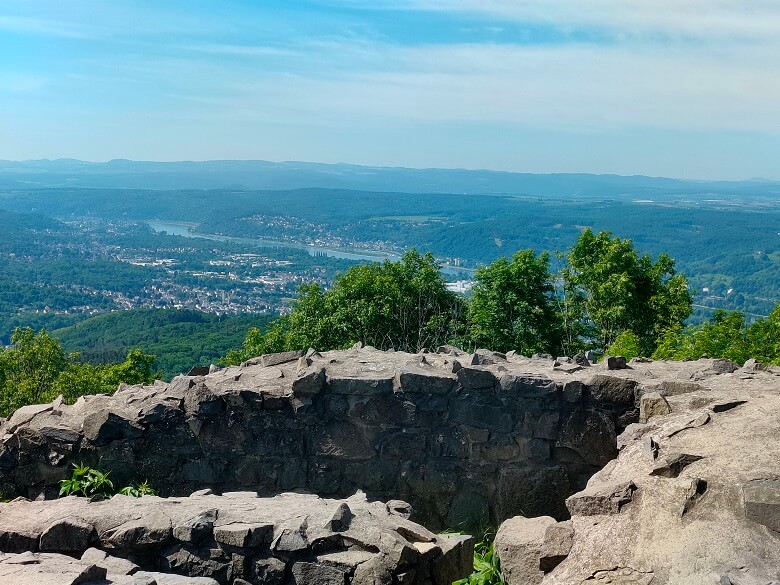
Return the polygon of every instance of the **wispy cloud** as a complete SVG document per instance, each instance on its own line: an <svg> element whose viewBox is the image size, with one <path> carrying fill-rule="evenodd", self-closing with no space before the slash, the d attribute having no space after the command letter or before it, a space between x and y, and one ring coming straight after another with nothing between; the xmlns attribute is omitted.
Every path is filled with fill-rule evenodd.
<svg viewBox="0 0 780 585"><path fill-rule="evenodd" d="M198 53L205 53L213 55L237 56L242 57L280 57L301 56L301 51L280 47L252 45L220 44L212 44L211 43L195 45L193 44L181 46L182 50Z"/></svg>
<svg viewBox="0 0 780 585"><path fill-rule="evenodd" d="M375 135L391 136L383 148L429 156L413 144L392 142L399 128L407 129L412 142L424 143L435 130L446 150L465 124L487 137L483 146L457 145L464 154L458 164L469 166L468 156L509 156L493 145L492 131L514 133L519 145L524 139L518 129L544 134L636 134L637 143L650 133L672 136L698 132L755 133L780 138L780 1L768 0L319 0L304 5L224 3L216 7L176 0L168 2L106 3L95 0L40 0L41 10L24 0L4 0L0 6L0 30L20 33L0 37L4 59L0 71L0 120L34 120L88 136L89 120L101 117L103 128L113 127L138 141L145 132L156 137L167 131L170 150L197 127L217 128L227 149L240 139L251 157L251 140L260 140L268 128L279 129L275 137L295 136L298 142L276 158L302 158L308 135L319 131L325 142L332 136L355 135L354 160L360 160L366 145L383 143ZM48 50L14 52L13 39L23 35L25 48L51 41ZM197 143L180 146L193 156ZM53 133L41 130L45 140L55 140ZM35 92L36 100L17 98ZM26 119L14 114L25 108Z"/></svg>
<svg viewBox="0 0 780 585"><path fill-rule="evenodd" d="M74 23L68 22L36 18L16 16L8 16L0 15L0 30L15 33L22 33L55 37L75 39L86 39L92 36L88 28Z"/></svg>
<svg viewBox="0 0 780 585"><path fill-rule="evenodd" d="M780 3L772 0L554 0L449 0L324 0L333 4L382 10L419 10L439 12L459 12L527 22L551 23L560 26L586 26L619 29L627 34L652 31L696 36L701 38L732 37L776 36L780 26Z"/></svg>

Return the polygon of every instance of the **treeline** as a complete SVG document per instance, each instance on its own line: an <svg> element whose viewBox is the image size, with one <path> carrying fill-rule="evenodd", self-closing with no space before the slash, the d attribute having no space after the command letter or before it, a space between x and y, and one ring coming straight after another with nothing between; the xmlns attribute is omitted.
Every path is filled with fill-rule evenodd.
<svg viewBox="0 0 780 585"><path fill-rule="evenodd" d="M79 361L96 365L109 364L123 360L130 350L140 347L145 353L157 355L155 365L166 379L187 371L194 365L207 365L217 362L229 349L240 345L250 327L265 328L273 318L265 315L227 315L221 316L188 309L152 309L142 308L125 311L117 311L92 317L69 327L51 331L52 335L60 340L66 352L79 352Z"/></svg>
<svg viewBox="0 0 780 585"><path fill-rule="evenodd" d="M643 356L655 352L660 338L670 331L680 331L693 306L685 277L676 273L673 259L662 253L654 262L649 255L639 255L631 242L604 231L596 233L586 228L567 253L555 256L561 267L553 273L550 254L525 250L517 252L511 259L501 258L476 272L473 293L469 300L448 290L434 257L411 250L400 261L354 267L341 276L327 290L315 284L302 287L288 314L278 319L267 331L250 330L241 350L230 352L224 361L232 364L263 353L311 348L321 350L345 348L359 342L379 348L415 352L447 343L470 349L485 347L500 351L514 350L522 354L545 353L568 356L592 347L604 353L625 332L632 333Z"/></svg>
<svg viewBox="0 0 780 585"><path fill-rule="evenodd" d="M675 360L696 359L704 355L712 357L726 358L740 364L751 358L763 364L780 364L780 303L766 319L758 319L748 326L744 313L717 311L709 322L679 331L670 331L660 339L653 357L660 359L671 359Z"/></svg>
<svg viewBox="0 0 780 585"><path fill-rule="evenodd" d="M0 416L5 417L24 405L50 402L61 394L67 403L71 403L81 396L87 394L113 394L120 383L137 384L153 382L158 375L154 370L154 357L136 349L130 351L122 363L96 366L80 362L78 354L66 354L60 342L45 331L36 332L30 327L17 329L13 334L11 347L0 349Z"/></svg>

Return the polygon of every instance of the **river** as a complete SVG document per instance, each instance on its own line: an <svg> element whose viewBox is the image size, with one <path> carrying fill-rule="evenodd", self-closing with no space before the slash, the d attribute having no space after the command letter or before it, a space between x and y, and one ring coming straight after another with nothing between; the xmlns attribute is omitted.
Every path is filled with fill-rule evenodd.
<svg viewBox="0 0 780 585"><path fill-rule="evenodd" d="M258 238L247 238L227 236L216 234L206 234L193 231L200 224L165 220L148 220L147 224L156 232L166 232L171 235L176 235L191 238L198 238L218 241L242 243L256 247L269 248L285 247L305 250L312 256L324 256L355 261L367 261L380 262L386 259L391 260L399 260L399 256L391 253L375 251L369 252L353 252L317 246ZM468 269L460 268L442 267L442 273L451 276L460 277L473 271Z"/></svg>
<svg viewBox="0 0 780 585"><path fill-rule="evenodd" d="M175 235L192 238L199 238L220 241L241 243L257 247L272 248L284 247L288 248L303 249L313 256L324 256L359 261L373 261L380 262L386 259L396 260L400 257L394 254L381 252L351 252L316 246L258 238L247 238L227 236L215 234L206 234L193 231L198 224L194 223L169 221L165 220L150 220L146 222L155 232L166 232L171 235Z"/></svg>

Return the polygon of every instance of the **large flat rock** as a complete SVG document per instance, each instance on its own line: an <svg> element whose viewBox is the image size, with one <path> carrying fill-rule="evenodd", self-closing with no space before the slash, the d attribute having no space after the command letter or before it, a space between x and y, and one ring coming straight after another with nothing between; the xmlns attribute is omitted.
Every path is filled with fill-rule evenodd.
<svg viewBox="0 0 780 585"><path fill-rule="evenodd" d="M645 414L650 414L649 402L658 405L642 424L631 424L618 439L619 455L591 478L586 488L568 498L567 505L572 515L570 548L545 569L544 552L530 563L547 571L541 585L562 585L600 583L670 585L766 585L780 582L780 440L780 378L773 372L754 369L734 369L730 364L699 362L630 364ZM528 546L521 543L504 555L528 554ZM508 521L501 529L507 542L513 525ZM507 585L526 584L508 574ZM529 520L520 519L516 528L521 531ZM682 372L688 372L690 381L685 381Z"/></svg>

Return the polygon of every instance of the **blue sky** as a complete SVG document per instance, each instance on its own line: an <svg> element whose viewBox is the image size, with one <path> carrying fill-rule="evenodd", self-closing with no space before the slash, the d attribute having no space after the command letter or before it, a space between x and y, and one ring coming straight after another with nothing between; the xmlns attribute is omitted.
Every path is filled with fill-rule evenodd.
<svg viewBox="0 0 780 585"><path fill-rule="evenodd" d="M534 172L607 172L701 178L780 177L780 2L773 0L351 0L165 1L3 0L0 4L0 159L52 158L170 160L241 159L300 160L396 166L484 168Z"/></svg>

